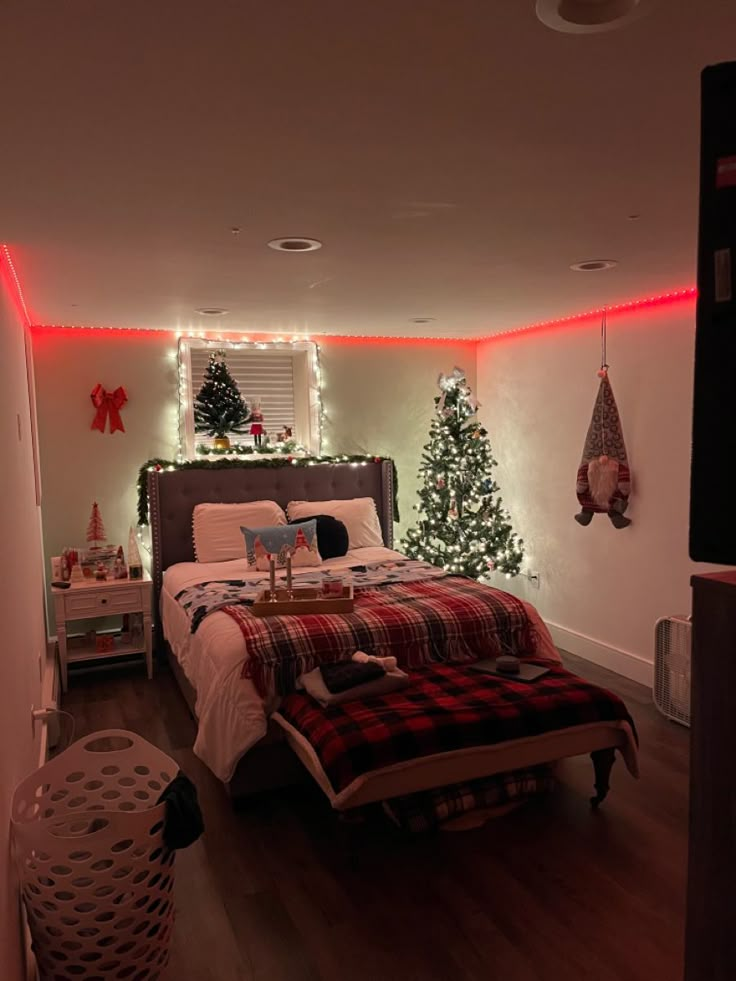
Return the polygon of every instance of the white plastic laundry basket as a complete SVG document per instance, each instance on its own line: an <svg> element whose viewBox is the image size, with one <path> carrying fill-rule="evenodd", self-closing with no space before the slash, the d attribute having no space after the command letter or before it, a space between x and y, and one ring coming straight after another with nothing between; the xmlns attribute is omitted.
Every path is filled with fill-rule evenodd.
<svg viewBox="0 0 736 981"><path fill-rule="evenodd" d="M14 846L20 869L21 886L42 981L156 981L167 963L173 920L174 852L166 849L163 840L165 805L155 803L179 768L171 758L135 734L124 730L106 730L82 739L28 777L15 791L11 812Z"/></svg>

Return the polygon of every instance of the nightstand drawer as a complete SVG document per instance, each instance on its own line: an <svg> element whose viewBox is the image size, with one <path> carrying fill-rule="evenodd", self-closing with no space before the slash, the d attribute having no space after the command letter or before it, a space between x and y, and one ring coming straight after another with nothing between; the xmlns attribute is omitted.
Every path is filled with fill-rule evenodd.
<svg viewBox="0 0 736 981"><path fill-rule="evenodd" d="M69 595L64 597L65 611L67 619L103 616L113 613L143 611L143 604L140 587L132 586L107 590L81 591L77 593L70 591Z"/></svg>

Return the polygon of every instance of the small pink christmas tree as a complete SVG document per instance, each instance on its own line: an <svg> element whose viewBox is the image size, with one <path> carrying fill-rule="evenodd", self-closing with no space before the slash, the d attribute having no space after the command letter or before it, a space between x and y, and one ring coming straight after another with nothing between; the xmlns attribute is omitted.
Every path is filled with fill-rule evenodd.
<svg viewBox="0 0 736 981"><path fill-rule="evenodd" d="M92 548L96 549L100 547L100 543L105 541L106 535L104 525L97 502L94 501L87 529L86 540L92 543Z"/></svg>

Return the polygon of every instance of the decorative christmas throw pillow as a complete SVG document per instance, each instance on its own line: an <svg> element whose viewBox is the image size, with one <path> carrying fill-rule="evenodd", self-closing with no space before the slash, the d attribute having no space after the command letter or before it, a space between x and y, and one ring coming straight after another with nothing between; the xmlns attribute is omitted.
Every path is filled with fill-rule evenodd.
<svg viewBox="0 0 736 981"><path fill-rule="evenodd" d="M627 507L630 493L631 478L620 418L607 371L605 365L599 372L601 379L577 475L576 493L582 510L575 516L575 520L585 527L590 523L595 513L607 513L615 528L626 528L632 521L624 515Z"/></svg>
<svg viewBox="0 0 736 981"><path fill-rule="evenodd" d="M245 540L247 558L249 567L261 571L268 571L270 567L270 558L276 559L276 568L283 568L286 564L287 555L291 555L293 568L319 565L322 561L318 548L316 519L302 523L290 525L258 528L240 528Z"/></svg>
<svg viewBox="0 0 736 981"><path fill-rule="evenodd" d="M342 521L330 515L315 514L301 518L296 522L290 522L290 524L302 523L311 520L316 521L317 535L319 546L319 551L323 561L329 559L343 556L347 554L349 546L349 538L346 526Z"/></svg>

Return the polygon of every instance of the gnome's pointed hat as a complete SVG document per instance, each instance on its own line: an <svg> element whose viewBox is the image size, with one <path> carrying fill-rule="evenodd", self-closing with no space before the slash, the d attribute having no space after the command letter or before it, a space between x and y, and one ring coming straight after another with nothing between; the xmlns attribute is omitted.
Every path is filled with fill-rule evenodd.
<svg viewBox="0 0 736 981"><path fill-rule="evenodd" d="M294 545L294 549L301 548L309 548L309 542L301 527L299 528L295 536Z"/></svg>
<svg viewBox="0 0 736 981"><path fill-rule="evenodd" d="M607 372L607 367L604 363L599 372L601 379L577 474L576 494L582 510L574 517L580 525L587 526L595 513L607 513L615 528L625 528L632 522L623 515L627 507L631 486L631 477L619 414Z"/></svg>
<svg viewBox="0 0 736 981"><path fill-rule="evenodd" d="M593 459L605 455L626 466L628 462L620 418L609 378L607 372L602 376L583 450L581 464L587 464Z"/></svg>

